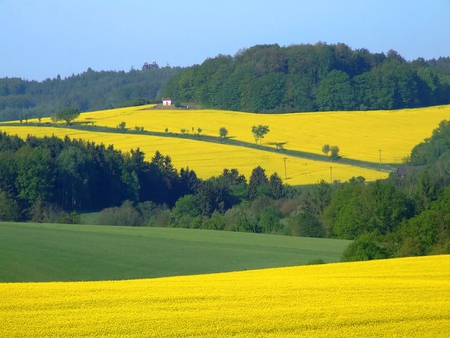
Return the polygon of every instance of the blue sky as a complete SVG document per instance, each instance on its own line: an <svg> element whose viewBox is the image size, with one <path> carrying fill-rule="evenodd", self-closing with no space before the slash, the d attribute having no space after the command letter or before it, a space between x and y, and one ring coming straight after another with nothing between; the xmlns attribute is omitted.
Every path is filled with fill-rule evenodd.
<svg viewBox="0 0 450 338"><path fill-rule="evenodd" d="M273 0L199 0L185 1L167 0L163 1L143 0L0 0L0 77L19 77L31 80L39 80L81 73L89 67L95 70L129 70L133 67L140 68L145 61L156 61L159 65L184 66L200 64L207 58L222 54L234 55L239 49L261 44L277 43L281 46L295 44L323 42L330 43L344 42L352 48L366 48L373 52L386 52L393 48L409 61L422 56L426 59L450 56L450 30L447 25L450 14L450 0L421 1L417 0Z"/></svg>

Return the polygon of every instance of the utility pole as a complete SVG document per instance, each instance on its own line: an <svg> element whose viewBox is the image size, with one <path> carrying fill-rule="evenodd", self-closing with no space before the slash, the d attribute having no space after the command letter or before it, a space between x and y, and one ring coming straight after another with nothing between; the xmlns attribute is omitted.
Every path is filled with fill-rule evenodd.
<svg viewBox="0 0 450 338"><path fill-rule="evenodd" d="M378 150L379 154L379 161L380 165L382 162L381 158L381 154L382 150L380 149Z"/></svg>
<svg viewBox="0 0 450 338"><path fill-rule="evenodd" d="M287 175L286 162L287 158L285 158L287 157L283 158L284 162L284 169L285 175L285 179L287 179Z"/></svg>
<svg viewBox="0 0 450 338"><path fill-rule="evenodd" d="M333 183L332 174L332 166L330 166L330 183Z"/></svg>

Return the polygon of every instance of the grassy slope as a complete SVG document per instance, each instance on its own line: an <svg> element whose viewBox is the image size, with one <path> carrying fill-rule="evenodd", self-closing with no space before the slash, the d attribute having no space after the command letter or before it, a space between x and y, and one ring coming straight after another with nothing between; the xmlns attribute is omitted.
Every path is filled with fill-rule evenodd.
<svg viewBox="0 0 450 338"><path fill-rule="evenodd" d="M0 223L0 282L37 281L64 281L125 279L182 275L300 265L319 258L327 262L338 261L343 250L348 245L349 241L292 237L215 231L155 228L138 228L74 225L63 225Z"/></svg>

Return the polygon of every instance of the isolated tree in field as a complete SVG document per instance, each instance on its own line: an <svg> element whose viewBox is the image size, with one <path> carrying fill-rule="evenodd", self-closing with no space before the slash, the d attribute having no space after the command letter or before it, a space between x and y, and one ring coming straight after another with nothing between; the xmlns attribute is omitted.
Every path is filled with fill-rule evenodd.
<svg viewBox="0 0 450 338"><path fill-rule="evenodd" d="M222 139L226 138L228 134L228 130L224 127L221 127L219 130L219 134L221 139Z"/></svg>
<svg viewBox="0 0 450 338"><path fill-rule="evenodd" d="M328 155L328 154L330 151L330 146L329 144L325 144L322 148L322 152L327 155Z"/></svg>
<svg viewBox="0 0 450 338"><path fill-rule="evenodd" d="M332 160L338 160L340 157L339 152L340 150L338 146L334 146L330 147L331 156L330 154L330 156Z"/></svg>
<svg viewBox="0 0 450 338"><path fill-rule="evenodd" d="M124 131L126 127L126 122L122 121L117 127L117 129L122 130L120 131Z"/></svg>
<svg viewBox="0 0 450 338"><path fill-rule="evenodd" d="M80 113L77 109L68 107L63 109L59 111L52 117L52 121L55 122L61 121L65 121L66 125L71 125L72 121L76 119L80 114Z"/></svg>
<svg viewBox="0 0 450 338"><path fill-rule="evenodd" d="M257 126L252 126L252 132L255 139L255 141L257 144L259 140L261 145L261 141L270 130L269 131L269 126L265 125L259 125Z"/></svg>

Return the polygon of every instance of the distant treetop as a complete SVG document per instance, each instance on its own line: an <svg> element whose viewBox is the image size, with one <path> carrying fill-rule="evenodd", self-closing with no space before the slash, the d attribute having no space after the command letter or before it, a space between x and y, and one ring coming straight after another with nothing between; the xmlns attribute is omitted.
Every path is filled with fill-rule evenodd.
<svg viewBox="0 0 450 338"><path fill-rule="evenodd" d="M152 63L147 63L146 61L142 67L142 70L153 69L159 69L159 65L155 62L157 61L153 61Z"/></svg>

